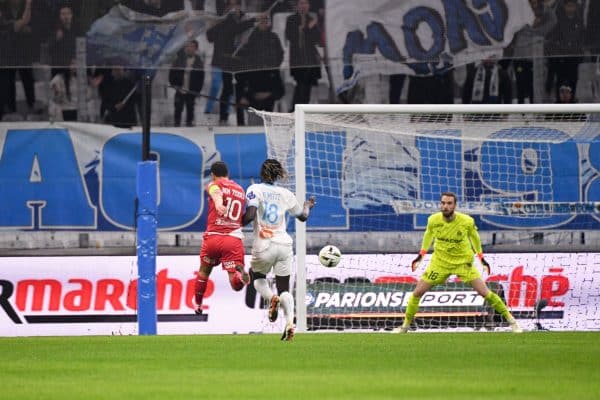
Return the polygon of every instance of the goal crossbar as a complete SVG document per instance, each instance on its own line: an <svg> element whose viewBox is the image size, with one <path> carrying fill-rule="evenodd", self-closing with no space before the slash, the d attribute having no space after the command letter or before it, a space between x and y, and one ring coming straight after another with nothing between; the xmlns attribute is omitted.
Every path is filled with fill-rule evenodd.
<svg viewBox="0 0 600 400"><path fill-rule="evenodd" d="M467 114L475 113L480 114L537 113L543 114L556 113L600 113L600 104L592 103L574 103L570 104L455 104L439 105L417 104L395 105L397 104L300 104L295 106L295 115L309 113L315 114L332 113L432 113Z"/></svg>

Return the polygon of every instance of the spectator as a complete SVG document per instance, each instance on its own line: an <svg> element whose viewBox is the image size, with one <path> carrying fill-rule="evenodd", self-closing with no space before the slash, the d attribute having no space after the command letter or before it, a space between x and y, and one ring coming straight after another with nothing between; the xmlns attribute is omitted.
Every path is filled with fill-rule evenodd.
<svg viewBox="0 0 600 400"><path fill-rule="evenodd" d="M325 0L313 0L311 3L311 11L315 12L317 16L317 26L320 32L320 40L319 45L323 51L323 64L326 72L326 76L329 84L329 102L335 102L336 97L336 92L332 82L332 76L329 64L326 60L329 60L329 53L328 55L326 36L327 38L326 27L326 13Z"/></svg>
<svg viewBox="0 0 600 400"><path fill-rule="evenodd" d="M309 11L317 17L317 26L320 32L320 36L319 47L323 48L324 52L326 52L326 37L325 22L326 18L325 13L325 0L310 0L310 6ZM327 63L325 63L325 67L328 67ZM327 60L326 56L323 57Z"/></svg>
<svg viewBox="0 0 600 400"><path fill-rule="evenodd" d="M438 72L434 75L425 77L415 76L410 76L407 97L407 104L454 104L454 77L452 69L444 72ZM411 116L411 120L421 120L425 122L439 122L451 120L452 115L442 113L432 117L424 117L421 115Z"/></svg>
<svg viewBox="0 0 600 400"><path fill-rule="evenodd" d="M583 113L551 113L545 115L545 119L548 120L568 122L584 121L587 119L587 115ZM560 85L558 92L559 94L555 102L555 103L560 104L570 104L577 103L577 101L574 97L572 88L566 82Z"/></svg>
<svg viewBox="0 0 600 400"><path fill-rule="evenodd" d="M403 89L406 76L405 74L393 74L389 76L389 104L400 104L401 93Z"/></svg>
<svg viewBox="0 0 600 400"><path fill-rule="evenodd" d="M559 88L558 94L559 93L557 100L556 98L556 103L565 104L577 103L573 95L573 89L567 84L562 84Z"/></svg>
<svg viewBox="0 0 600 400"><path fill-rule="evenodd" d="M585 13L584 13L586 25L586 31L587 45L593 55L600 55L600 1L589 0L586 6Z"/></svg>
<svg viewBox="0 0 600 400"><path fill-rule="evenodd" d="M198 54L198 49L199 45L197 40L190 40L185 44L184 51L179 53L169 72L169 84L176 89L174 101L174 118L175 126L180 126L183 109L185 105L186 111L186 126L193 126L194 121L195 101L197 96L202 90L204 79L203 62Z"/></svg>
<svg viewBox="0 0 600 400"><path fill-rule="evenodd" d="M14 68L9 69L8 78L8 83L7 104L9 112L16 112L16 75L18 71L22 83L28 107L30 112L37 112L34 108L35 102L35 96L34 79L32 67L34 43L31 22L31 8L32 0L8 0L3 11L4 16L13 26L14 30L12 36L10 53L8 56Z"/></svg>
<svg viewBox="0 0 600 400"><path fill-rule="evenodd" d="M13 29L13 24L5 18L2 8L0 8L0 122L2 119L4 114L7 101L7 96L5 95L9 90L9 69L5 66L10 65L10 55L11 41Z"/></svg>
<svg viewBox="0 0 600 400"><path fill-rule="evenodd" d="M47 44L51 36L56 25L59 8L65 4L69 4L73 1L63 0L32 0L30 25L32 30L32 35L30 41L32 46L29 50L29 55L32 62L40 60L41 56L40 45L43 43ZM44 59L44 63L49 63L49 59Z"/></svg>
<svg viewBox="0 0 600 400"><path fill-rule="evenodd" d="M558 98L558 83L565 82L573 89L573 96L576 97L576 89L578 78L578 69L581 62L582 62L583 46L585 42L585 32L580 8L576 0L564 0L562 7L557 8L557 24L548 35L545 48L547 57L548 73L545 86L547 93L555 92L555 97Z"/></svg>
<svg viewBox="0 0 600 400"><path fill-rule="evenodd" d="M434 75L425 77L417 76L410 76L407 98L408 104L450 104L454 103L453 87L454 83L453 72L450 70L443 72L438 72Z"/></svg>
<svg viewBox="0 0 600 400"><path fill-rule="evenodd" d="M77 29L74 27L73 18L73 13L71 7L66 5L61 7L58 12L58 19L57 24L51 36L49 45L51 65L51 76L54 77L58 74L62 74L64 80L67 98L71 98L71 84L70 86L72 68L70 67L75 59L76 45L76 39L78 35Z"/></svg>
<svg viewBox="0 0 600 400"><path fill-rule="evenodd" d="M77 103L76 98L77 92L74 88L74 80L65 78L66 76L73 77L76 75L77 69L75 63L72 63L69 73L62 72L55 74L50 83L51 96L49 100L48 114L51 120L56 121L77 121ZM72 87L68 89L67 85L71 85Z"/></svg>
<svg viewBox="0 0 600 400"><path fill-rule="evenodd" d="M321 76L321 59L317 47L320 42L321 37L318 25L318 18L309 13L310 4L308 0L298 0L296 4L296 13L288 17L286 21L285 38L289 42L290 50L290 72L296 82L293 98L291 111L294 111L296 104L305 104L310 103L312 86L316 86Z"/></svg>
<svg viewBox="0 0 600 400"><path fill-rule="evenodd" d="M234 72L237 70L238 66L234 56L237 46L236 40L240 34L253 27L255 22L254 18L243 20L244 15L241 9L240 0L228 0L228 6L224 17L216 24L207 30L207 40L214 44L214 48L212 62L212 66L222 69L222 89L220 97L220 124L226 124L228 120L230 98L234 92L233 84ZM243 109L237 108L236 112L238 125L244 125Z"/></svg>
<svg viewBox="0 0 600 400"><path fill-rule="evenodd" d="M472 103L475 104L512 104L512 93L510 77L506 71L500 66L496 60L489 58L478 63L467 66L467 75L463 89L462 101L466 104Z"/></svg>
<svg viewBox="0 0 600 400"><path fill-rule="evenodd" d="M105 100L107 99L106 88L110 86L110 82L112 79L111 68L94 67L91 71L90 84L92 88L97 88L98 94L100 101L99 115L103 119L107 112L108 109Z"/></svg>
<svg viewBox="0 0 600 400"><path fill-rule="evenodd" d="M592 70L588 77L591 90L591 97L593 102L600 102L600 2L596 0L589 0L586 5L584 16L586 24L586 36L587 40L586 45L591 55L591 63L590 63Z"/></svg>
<svg viewBox="0 0 600 400"><path fill-rule="evenodd" d="M279 67L283 61L283 49L279 37L271 31L270 19L268 15L261 15L258 19L258 28L251 33L246 44L240 51L238 55L250 71L238 75L240 79L242 92L241 97L241 103L259 110L273 111L275 102L284 96L284 88Z"/></svg>
<svg viewBox="0 0 600 400"><path fill-rule="evenodd" d="M136 113L139 102L139 94L136 89L137 83L123 67L114 67L111 71L109 80L104 77L101 79L102 89L100 90L102 105L102 117L105 122L121 128L130 128L138 124L137 113Z"/></svg>
<svg viewBox="0 0 600 400"><path fill-rule="evenodd" d="M515 74L516 86L516 96L519 104L525 103L525 98L530 103L534 103L534 61L532 57L536 53L534 47L539 47L541 52L540 42L545 37L556 23L556 14L550 9L543 7L542 0L529 0L535 18L532 26L527 26L520 30L515 36L512 44L509 49L509 56L513 58L513 69Z"/></svg>

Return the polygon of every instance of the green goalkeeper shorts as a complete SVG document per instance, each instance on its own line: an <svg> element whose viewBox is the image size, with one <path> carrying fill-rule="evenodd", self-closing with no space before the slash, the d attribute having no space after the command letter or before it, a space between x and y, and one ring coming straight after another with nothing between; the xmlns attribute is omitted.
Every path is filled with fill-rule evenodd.
<svg viewBox="0 0 600 400"><path fill-rule="evenodd" d="M432 285L432 286L444 283L450 275L455 275L460 278L463 282L468 283L482 276L475 266L474 263L458 265L448 267L444 264L436 260L432 260L421 277L425 281Z"/></svg>

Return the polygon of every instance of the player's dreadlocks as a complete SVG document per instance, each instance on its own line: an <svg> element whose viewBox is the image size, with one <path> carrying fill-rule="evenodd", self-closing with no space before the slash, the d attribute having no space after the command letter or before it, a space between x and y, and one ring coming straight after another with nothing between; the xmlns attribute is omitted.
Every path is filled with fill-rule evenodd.
<svg viewBox="0 0 600 400"><path fill-rule="evenodd" d="M263 162L260 174L262 182L273 184L276 180L284 179L288 176L286 171L278 160L274 159L268 159Z"/></svg>

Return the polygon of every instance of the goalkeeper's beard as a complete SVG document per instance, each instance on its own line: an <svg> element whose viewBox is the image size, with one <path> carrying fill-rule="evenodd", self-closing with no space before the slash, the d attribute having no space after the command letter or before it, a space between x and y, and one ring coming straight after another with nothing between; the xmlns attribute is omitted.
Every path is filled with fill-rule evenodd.
<svg viewBox="0 0 600 400"><path fill-rule="evenodd" d="M442 213L443 217L447 220L452 220L454 217L454 210L450 210L452 211L442 211Z"/></svg>

